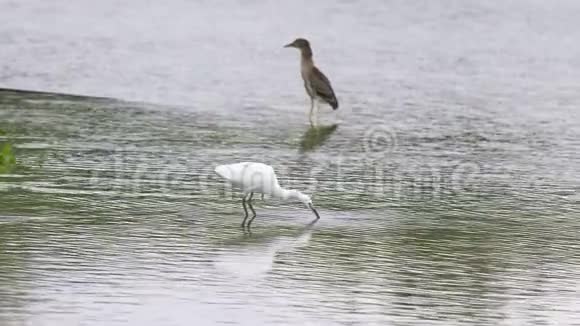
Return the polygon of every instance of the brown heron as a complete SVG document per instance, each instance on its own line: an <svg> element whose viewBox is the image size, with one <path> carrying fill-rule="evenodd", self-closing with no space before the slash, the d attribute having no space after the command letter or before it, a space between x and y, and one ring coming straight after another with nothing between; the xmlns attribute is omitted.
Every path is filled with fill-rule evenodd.
<svg viewBox="0 0 580 326"><path fill-rule="evenodd" d="M329 79L314 65L313 54L310 44L306 39L299 38L284 46L287 47L293 47L299 49L301 53L301 76L304 81L304 85L307 93L311 99L310 119L310 123L313 124L313 111L316 106L316 119L317 121L318 105L317 105L319 101L329 104L334 110L338 109L338 102Z"/></svg>

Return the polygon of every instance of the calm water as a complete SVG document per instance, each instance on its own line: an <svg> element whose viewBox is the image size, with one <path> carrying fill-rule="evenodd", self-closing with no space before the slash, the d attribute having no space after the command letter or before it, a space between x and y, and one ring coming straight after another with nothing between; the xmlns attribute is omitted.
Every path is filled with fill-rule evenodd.
<svg viewBox="0 0 580 326"><path fill-rule="evenodd" d="M0 90L0 143L12 142L18 165L0 175L0 325L336 325L572 325L580 323L580 123L578 85L580 79L579 4L575 1L486 1L376 1L367 3L331 2L285 4L258 0L236 4L201 1L136 2L0 1L0 87L87 95L83 97ZM254 200L258 215L251 234L239 228L243 212L239 194L223 184L212 172L215 165L245 160L262 161L275 167L283 185L311 193L322 217L315 225L311 212L297 204L279 202L269 197ZM311 38L318 64L332 79L342 107L337 111L323 110L319 129L306 125L308 102L299 78L297 52L280 48L298 35Z"/></svg>

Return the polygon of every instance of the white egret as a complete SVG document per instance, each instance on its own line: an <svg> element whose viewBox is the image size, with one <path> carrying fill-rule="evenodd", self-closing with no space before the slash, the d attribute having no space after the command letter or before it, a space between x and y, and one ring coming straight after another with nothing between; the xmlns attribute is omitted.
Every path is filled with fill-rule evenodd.
<svg viewBox="0 0 580 326"><path fill-rule="evenodd" d="M272 167L265 164L253 162L242 162L233 164L220 165L215 168L215 172L221 177L228 181L231 185L242 190L243 194L242 202L245 213L245 216L241 225L243 228L248 217L248 212L246 206L246 201L253 214L247 225L249 228L256 215L256 213L252 205L252 198L254 193L267 194L285 200L297 200L303 203L315 213L317 221L320 217L314 206L311 199L308 195L301 193L300 191L282 188L279 184L275 173Z"/></svg>

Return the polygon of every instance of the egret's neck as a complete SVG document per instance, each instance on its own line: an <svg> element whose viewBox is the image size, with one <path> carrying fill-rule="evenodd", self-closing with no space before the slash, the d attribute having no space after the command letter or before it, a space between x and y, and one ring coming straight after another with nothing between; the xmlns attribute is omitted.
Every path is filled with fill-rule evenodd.
<svg viewBox="0 0 580 326"><path fill-rule="evenodd" d="M295 190L291 190L280 187L278 187L278 188L274 190L273 195L274 196L284 200L287 200L296 197L296 192Z"/></svg>
<svg viewBox="0 0 580 326"><path fill-rule="evenodd" d="M306 205L312 205L312 203L310 197L304 194L299 191L291 189L285 189L278 186L278 188L271 194L274 196L287 201L292 200L296 200L301 202L305 204Z"/></svg>

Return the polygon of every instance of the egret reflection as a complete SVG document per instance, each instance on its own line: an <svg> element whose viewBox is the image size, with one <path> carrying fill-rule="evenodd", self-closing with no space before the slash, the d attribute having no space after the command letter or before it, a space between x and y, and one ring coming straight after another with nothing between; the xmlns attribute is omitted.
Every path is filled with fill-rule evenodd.
<svg viewBox="0 0 580 326"><path fill-rule="evenodd" d="M217 256L214 262L214 267L222 271L240 278L261 278L270 271L273 267L276 255L281 252L291 252L297 249L308 245L312 235L313 227L317 221L315 220L294 234L288 235L281 235L275 236L246 234L243 241L231 246L229 250L225 253Z"/></svg>

